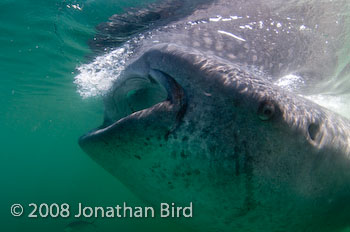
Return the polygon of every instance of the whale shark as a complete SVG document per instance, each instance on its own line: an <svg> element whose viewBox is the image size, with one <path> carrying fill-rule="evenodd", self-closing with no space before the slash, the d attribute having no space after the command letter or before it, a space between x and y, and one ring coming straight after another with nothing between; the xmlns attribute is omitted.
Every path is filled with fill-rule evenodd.
<svg viewBox="0 0 350 232"><path fill-rule="evenodd" d="M185 224L197 231L337 231L350 225L350 120L307 99L303 95L318 92L316 86L326 83L337 70L337 51L345 41L339 36L344 29L344 14L333 14L325 16L319 12L342 12L345 2L333 2L267 1L214 0L180 1L173 0L158 2L112 16L108 21L97 26L98 33L90 42L91 49L98 53L107 53L121 47L125 53L124 68L116 77L111 88L104 96L105 111L102 125L79 138L80 147L95 161L146 202L157 205L162 202L175 202L181 206L193 202L193 217L178 219L179 223ZM296 77L297 81L292 88L286 89L278 84L288 76ZM330 24L330 19L339 23Z"/></svg>

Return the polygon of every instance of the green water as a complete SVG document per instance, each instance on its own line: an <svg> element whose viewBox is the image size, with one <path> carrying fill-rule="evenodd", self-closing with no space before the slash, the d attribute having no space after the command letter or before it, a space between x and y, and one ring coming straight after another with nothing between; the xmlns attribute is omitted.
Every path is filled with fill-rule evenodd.
<svg viewBox="0 0 350 232"><path fill-rule="evenodd" d="M33 203L68 203L75 206L78 202L94 205L111 205L124 202L137 205L141 202L115 179L91 160L79 147L77 142L78 138L88 130L102 123L103 105L100 99L83 100L76 91L76 87L73 82L77 66L87 60L90 53L87 43L94 35L94 27L99 23L107 20L112 14L120 12L125 8L139 4L138 0L118 1L109 0L81 1L49 0L45 1L31 0L1 0L0 5L0 140L0 173L1 184L0 217L0 231L64 231L64 226L76 220L72 218L62 219L40 219L10 216L10 206L16 202L24 205L26 216L30 208L26 204ZM106 221L95 221L98 231L112 231L113 227L118 229L113 231L134 231L152 229L168 227L166 222L153 219L149 220L106 219ZM78 4L81 9L73 8Z"/></svg>

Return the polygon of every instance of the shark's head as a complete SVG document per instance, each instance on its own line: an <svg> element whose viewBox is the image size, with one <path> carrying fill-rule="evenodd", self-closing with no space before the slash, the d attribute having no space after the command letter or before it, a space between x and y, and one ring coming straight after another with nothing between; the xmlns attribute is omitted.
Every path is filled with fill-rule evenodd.
<svg viewBox="0 0 350 232"><path fill-rule="evenodd" d="M197 51L171 44L164 44L153 47L129 65L114 84L113 88L105 99L105 120L102 126L80 138L80 145L93 159L146 201L156 204L163 202L187 203L192 201L197 210L196 220L208 220L208 215L218 214L208 223L215 228L231 228L252 220L260 221L257 226L265 225L275 226L281 223L281 217L292 217L303 220L313 214L314 204L319 204L319 212L329 204L336 195L341 195L349 189L349 181L345 184L344 180L349 177L350 129L348 121L303 98L282 90L253 72L215 57L202 54Z"/></svg>

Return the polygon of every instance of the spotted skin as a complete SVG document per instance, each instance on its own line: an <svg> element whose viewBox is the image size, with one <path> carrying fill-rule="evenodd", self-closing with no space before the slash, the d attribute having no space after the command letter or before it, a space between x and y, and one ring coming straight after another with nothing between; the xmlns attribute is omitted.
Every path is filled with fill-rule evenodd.
<svg viewBox="0 0 350 232"><path fill-rule="evenodd" d="M195 216L189 220L179 218L175 221L188 225L198 231L262 231L316 231L336 231L348 225L350 205L350 121L292 92L286 91L274 85L273 81L288 72L305 70L309 73L320 73L316 78L324 79L326 73L333 70L332 62L321 71L314 64L327 63L330 56L317 58L319 50L313 48L323 45L322 38L300 29L297 22L290 22L293 27L289 31L296 38L286 37L287 31L272 34L257 24L250 25L253 29L239 27L260 20L270 28L282 28L290 21L281 14L273 15L274 11L262 3L253 6L250 1L217 1L210 5L193 10L192 14L183 16L177 21L151 29L142 34L142 39L135 40L134 55L128 60L128 65L105 98L105 123L99 128L81 137L79 143L83 150L94 160L144 200L157 206L161 202L173 202L184 205L193 202ZM152 88L161 93L153 106L126 115L119 105L125 100L121 92L131 89ZM235 18L239 14L251 17ZM324 52L331 48L322 46ZM218 17L218 9L222 9Z"/></svg>

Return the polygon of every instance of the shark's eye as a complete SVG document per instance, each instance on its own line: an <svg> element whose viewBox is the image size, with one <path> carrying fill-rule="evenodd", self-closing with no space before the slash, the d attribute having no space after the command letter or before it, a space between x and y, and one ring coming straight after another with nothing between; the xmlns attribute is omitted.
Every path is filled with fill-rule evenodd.
<svg viewBox="0 0 350 232"><path fill-rule="evenodd" d="M275 106L273 102L267 101L263 101L260 105L258 109L258 116L261 120L265 121L270 119L274 116L275 112Z"/></svg>

